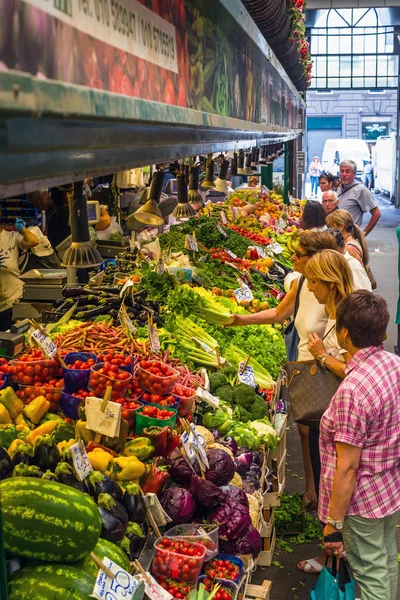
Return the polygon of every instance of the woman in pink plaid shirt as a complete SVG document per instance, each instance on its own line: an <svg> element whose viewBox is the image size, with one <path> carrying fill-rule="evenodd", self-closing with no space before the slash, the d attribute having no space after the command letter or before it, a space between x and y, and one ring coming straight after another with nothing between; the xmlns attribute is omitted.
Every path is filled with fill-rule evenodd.
<svg viewBox="0 0 400 600"><path fill-rule="evenodd" d="M362 600L396 600L398 568L396 541L396 529L400 508L400 358L385 351L382 346L390 317L385 300L365 290L358 290L343 299L338 305L336 315L336 328L338 343L352 356L345 369L346 376L321 419L320 431L321 474L319 504L319 519L326 524L324 531L324 545L328 554L341 557L345 551L362 594Z"/></svg>

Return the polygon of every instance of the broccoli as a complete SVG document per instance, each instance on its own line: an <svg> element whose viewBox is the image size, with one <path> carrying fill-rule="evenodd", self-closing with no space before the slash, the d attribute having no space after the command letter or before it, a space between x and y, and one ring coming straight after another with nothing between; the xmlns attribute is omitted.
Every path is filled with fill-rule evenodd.
<svg viewBox="0 0 400 600"><path fill-rule="evenodd" d="M245 423L249 422L253 418L252 413L251 413L245 408L239 405L237 405L235 409L234 414L237 418L237 419L243 423Z"/></svg>
<svg viewBox="0 0 400 600"><path fill-rule="evenodd" d="M232 404L233 400L233 394L232 387L228 384L218 388L215 392L215 394L219 399L229 403Z"/></svg>
<svg viewBox="0 0 400 600"><path fill-rule="evenodd" d="M215 372L217 373L212 373L209 375L210 387L210 394L214 394L215 390L227 384L227 379L224 374L220 372Z"/></svg>
<svg viewBox="0 0 400 600"><path fill-rule="evenodd" d="M229 384L232 386L234 386L237 380L238 375L237 374L237 369L234 367L229 365L224 367L223 372L227 379Z"/></svg>
<svg viewBox="0 0 400 600"><path fill-rule="evenodd" d="M260 396L256 395L255 396L253 405L251 408L251 414L253 415L252 419L255 420L262 419L268 415L268 407L266 403Z"/></svg>
<svg viewBox="0 0 400 600"><path fill-rule="evenodd" d="M253 405L254 401L256 395L252 387L242 383L234 388L233 393L233 401L243 407L248 409Z"/></svg>

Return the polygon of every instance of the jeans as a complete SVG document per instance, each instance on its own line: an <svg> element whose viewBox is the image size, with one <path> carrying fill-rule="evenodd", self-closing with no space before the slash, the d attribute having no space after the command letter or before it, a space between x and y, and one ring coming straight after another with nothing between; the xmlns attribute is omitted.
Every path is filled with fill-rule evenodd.
<svg viewBox="0 0 400 600"><path fill-rule="evenodd" d="M319 178L317 177L319 176L310 176L311 184L311 194L314 195L314 194L317 195Z"/></svg>
<svg viewBox="0 0 400 600"><path fill-rule="evenodd" d="M320 478L321 470L321 466L319 446L319 428L309 428L308 442L311 462L313 471L314 481L316 494L318 499L319 491Z"/></svg>
<svg viewBox="0 0 400 600"><path fill-rule="evenodd" d="M353 572L354 578L360 587L362 600L396 600L397 590L398 566L396 540L397 513L386 517L372 519L351 515L345 517L344 528L342 533L346 554Z"/></svg>

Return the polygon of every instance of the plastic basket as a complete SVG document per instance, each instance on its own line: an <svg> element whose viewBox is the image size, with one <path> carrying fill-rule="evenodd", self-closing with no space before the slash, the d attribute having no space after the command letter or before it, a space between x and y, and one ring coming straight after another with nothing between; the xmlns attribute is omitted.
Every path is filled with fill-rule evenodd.
<svg viewBox="0 0 400 600"><path fill-rule="evenodd" d="M6 374L0 374L0 390L5 389L3 388L7 387L8 381L8 375Z"/></svg>
<svg viewBox="0 0 400 600"><path fill-rule="evenodd" d="M153 405L162 410L166 410L173 411L175 414L168 419L159 419L150 417L146 415L140 414L140 411L143 407L136 409L136 419L135 430L136 434L140 435L142 433L143 429L155 426L162 427L168 427L174 428L176 424L177 416L177 410L169 407L160 406L155 404Z"/></svg>
<svg viewBox="0 0 400 600"><path fill-rule="evenodd" d="M82 370L78 369L63 368L63 373L65 385L65 389L67 393L72 393L87 388L91 370L91 368ZM69 365L74 363L78 360L85 362L90 359L94 360L96 365L98 359L96 354L85 352L69 352L64 358L65 364Z"/></svg>
<svg viewBox="0 0 400 600"><path fill-rule="evenodd" d="M238 557L234 555L224 554L225 553L221 553L212 558L214 559L212 560L220 560L225 561L227 560L232 563L238 566L239 568L239 573L237 577L233 580L225 580L228 581L233 581L234 583L238 583L243 573L244 568L244 564L242 560ZM211 564L207 565L207 569L210 565L211 568Z"/></svg>
<svg viewBox="0 0 400 600"><path fill-rule="evenodd" d="M179 386L180 389L189 390L193 394L189 397L180 395L173 390L173 394L176 398L180 400L179 408L178 411L180 416L184 417L192 411L196 397L195 391L185 386Z"/></svg>
<svg viewBox="0 0 400 600"><path fill-rule="evenodd" d="M152 566L152 571L156 576L169 577L180 580L191 581L197 581L203 565L206 549L202 544L194 543L192 547L201 552L201 556L189 557L173 551L169 549L160 548L160 543L162 538L158 538L154 544L154 558ZM182 562L188 559L194 561L187 573L182 570Z"/></svg>
<svg viewBox="0 0 400 600"><path fill-rule="evenodd" d="M123 408L122 406L122 411L121 415L124 420L128 423L128 431L130 432L135 430L136 422L136 411L143 406L143 403L137 399L130 399L129 401L135 402L138 406L137 408L133 409Z"/></svg>
<svg viewBox="0 0 400 600"><path fill-rule="evenodd" d="M147 391L154 394L167 395L172 393L175 384L179 377L179 372L171 367L169 367L173 373L168 376L159 376L151 374L148 369L144 369L138 365L137 366L135 372L139 383L142 388ZM161 361L148 361L152 363L159 362ZM148 381L151 377L151 383Z"/></svg>
<svg viewBox="0 0 400 600"><path fill-rule="evenodd" d="M115 400L125 396L128 390L132 376L129 372L127 378L123 380L112 379L104 374L97 373L104 365L104 363L98 363L91 368L91 371L88 384L88 388L98 397L104 396L107 387L111 386L112 390L111 399Z"/></svg>
<svg viewBox="0 0 400 600"><path fill-rule="evenodd" d="M29 361L22 361L14 360L10 361L10 372L13 382L22 385L33 385L35 382L35 377L40 377L40 383L45 383L57 376L58 366L58 362L53 359L41 359L43 360Z"/></svg>
<svg viewBox="0 0 400 600"><path fill-rule="evenodd" d="M60 406L62 411L66 417L76 420L79 419L79 406L84 400L84 399L71 395L63 391L61 397Z"/></svg>
<svg viewBox="0 0 400 600"><path fill-rule="evenodd" d="M232 600L237 600L239 592L239 588L237 584L232 581L219 578L211 578L206 575L200 575L197 581L197 588L200 583L204 582L205 579L212 579L213 584L220 583L222 587L228 590L232 593Z"/></svg>
<svg viewBox="0 0 400 600"><path fill-rule="evenodd" d="M219 526L214 524L181 524L173 527L164 533L165 537L177 537L186 539L195 542L200 543L206 547L205 561L209 560L218 554L219 546L219 539L218 534L219 530Z"/></svg>
<svg viewBox="0 0 400 600"><path fill-rule="evenodd" d="M58 411L60 407L62 392L63 394L63 387L57 387L52 386L50 387L45 385L41 386L36 386L18 385L19 389L17 394L26 406L37 397L40 396L44 396L50 403L49 411Z"/></svg>

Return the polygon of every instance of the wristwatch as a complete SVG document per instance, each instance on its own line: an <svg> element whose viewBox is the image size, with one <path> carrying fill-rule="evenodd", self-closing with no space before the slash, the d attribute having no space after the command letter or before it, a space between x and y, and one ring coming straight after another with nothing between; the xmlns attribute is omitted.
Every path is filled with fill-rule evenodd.
<svg viewBox="0 0 400 600"><path fill-rule="evenodd" d="M342 530L344 526L344 522L339 520L331 519L333 518L328 517L327 519L327 523L331 524L333 526L338 530Z"/></svg>
<svg viewBox="0 0 400 600"><path fill-rule="evenodd" d="M325 364L328 357L332 355L332 354L328 352L320 359L320 363L323 368L326 369L327 369L326 364Z"/></svg>

